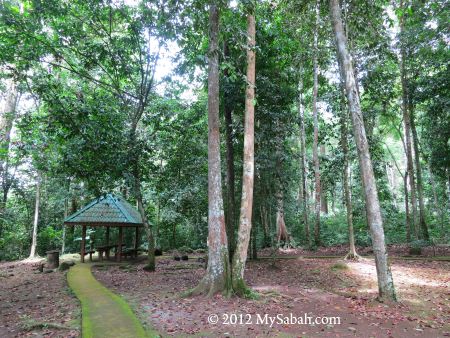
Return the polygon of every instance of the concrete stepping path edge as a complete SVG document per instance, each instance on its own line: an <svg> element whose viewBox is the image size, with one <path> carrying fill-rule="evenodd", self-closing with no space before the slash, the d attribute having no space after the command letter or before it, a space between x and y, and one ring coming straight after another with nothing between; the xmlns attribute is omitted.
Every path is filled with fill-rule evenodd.
<svg viewBox="0 0 450 338"><path fill-rule="evenodd" d="M108 289L95 279L91 272L92 264L77 264L70 269L67 275L68 284L80 301L82 308L82 338L113 338L126 338L159 337L158 333L146 331L126 301L122 298Z"/></svg>

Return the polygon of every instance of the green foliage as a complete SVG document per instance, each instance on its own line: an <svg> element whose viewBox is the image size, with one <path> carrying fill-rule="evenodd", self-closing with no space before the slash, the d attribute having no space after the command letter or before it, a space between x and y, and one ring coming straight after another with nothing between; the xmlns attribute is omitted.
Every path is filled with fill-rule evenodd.
<svg viewBox="0 0 450 338"><path fill-rule="evenodd" d="M9 1L2 2L0 17L0 81L14 79L26 103L19 108L9 148L0 149L2 183L5 205L0 204L0 260L20 259L28 256L34 215L35 183L37 174L43 177L38 236L38 253L61 247L64 214L73 212L101 193L113 191L135 203L134 183L139 176L146 213L156 237L157 246L164 250L180 248L203 249L207 248L208 173L206 72L208 57L207 2L201 0L128 2L86 1ZM405 9L395 8L395 18L387 9L390 5L385 0L368 2L344 1L343 16L357 75L361 102L382 212L387 243L404 243L406 238L403 177L405 169L401 112L401 90L398 54L399 41L405 44L411 109L416 122L423 175L427 222L431 238L449 242L448 172L450 165L450 135L448 57L448 13L443 0L414 2ZM246 82L246 13L251 9L256 15L255 179L253 219L257 248L275 244L278 196L282 195L284 216L293 243L306 244L302 214L298 198L300 181L299 110L299 81L305 110L307 185L310 203L314 196L312 155L312 40L315 23L315 1L262 2L244 1L233 7L221 2L220 46L229 50L218 50L220 61L221 108L228 107L233 111L232 135L236 181L236 201L239 206L242 165L244 103ZM342 96L327 8L321 5L319 23L319 142L327 151L319 157L323 194L329 201L329 214L321 216L321 239L324 246L346 245L348 239L342 180L344 163L340 132L340 117L347 108ZM355 238L358 246L369 246L371 242L366 220L364 198L354 139L349 131L349 164ZM181 49L174 58L176 73L164 78L158 78L157 60L170 52L173 45ZM81 229L67 227L65 246L66 252L77 252ZM99 228L90 233L94 245L101 243L105 230ZM406 20L403 36L395 36L399 18ZM132 233L125 232L125 242L132 243ZM221 146L223 160L226 149L224 141ZM112 230L112 240L117 239L117 232ZM1 82L2 95L7 87ZM184 101L187 88L190 98Z"/></svg>

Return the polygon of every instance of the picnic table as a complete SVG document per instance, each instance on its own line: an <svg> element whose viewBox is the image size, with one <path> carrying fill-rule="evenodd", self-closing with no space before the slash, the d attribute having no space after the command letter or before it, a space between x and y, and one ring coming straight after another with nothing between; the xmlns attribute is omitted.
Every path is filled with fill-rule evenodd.
<svg viewBox="0 0 450 338"><path fill-rule="evenodd" d="M110 258L110 251L111 249L115 249L116 250L116 254L117 256L117 251L118 245L116 244L112 244L114 245L110 245L100 246L96 247L97 252L98 250L99 256L99 260L102 261L103 261L103 254L105 253L106 260ZM126 246L124 245L126 244L122 244L122 247Z"/></svg>
<svg viewBox="0 0 450 338"><path fill-rule="evenodd" d="M89 250L84 252L84 256L89 254L89 259L92 263L92 256L95 252L95 250ZM82 255L81 251L80 254L79 252L80 256Z"/></svg>
<svg viewBox="0 0 450 338"><path fill-rule="evenodd" d="M123 250L121 254L122 254L122 256L126 258L128 257L132 258L136 258L138 254L141 250L136 248L127 248Z"/></svg>

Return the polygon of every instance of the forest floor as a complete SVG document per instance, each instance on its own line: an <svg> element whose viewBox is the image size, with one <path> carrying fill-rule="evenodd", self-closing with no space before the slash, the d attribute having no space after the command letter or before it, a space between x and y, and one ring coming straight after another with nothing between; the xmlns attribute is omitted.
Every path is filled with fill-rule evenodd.
<svg viewBox="0 0 450 338"><path fill-rule="evenodd" d="M236 336L241 337L279 336L286 337L437 337L450 336L450 262L393 260L392 267L399 302L395 304L381 304L375 300L377 289L374 259L367 259L357 262L346 262L333 258L319 258L263 259L249 262L246 274L247 283L260 294L259 299L250 300L236 298L226 299L219 295L213 298L195 297L181 298L180 294L197 284L206 271L192 256L189 261L175 261L170 257L158 257L157 272L149 273L142 270L143 263L133 262L120 266L101 266L93 269L94 276L105 285L126 299L143 322L165 336L181 336L192 335L200 337ZM340 317L341 325L295 325L264 322L264 315L275 316L280 313L283 318L287 316L304 317L305 312L310 317ZM208 323L208 316L218 314L218 324ZM231 314L236 314L238 323L234 325L225 325L226 320L233 322L236 317ZM243 324L239 324L241 317Z"/></svg>
<svg viewBox="0 0 450 338"><path fill-rule="evenodd" d="M236 337L262 337L266 336L297 337L450 337L450 262L434 260L430 257L422 260L392 259L392 268L399 302L395 304L381 304L375 300L377 289L375 267L372 258L356 262L344 262L339 258L315 258L311 256L342 256L337 248L312 253L295 250L281 250L276 253L277 259L271 259L266 256L271 251L262 251L259 260L249 261L245 276L248 283L259 295L258 299L223 298L219 295L209 299L204 297L180 297L181 293L197 285L205 272L202 263L198 263L195 255L190 255L188 261L175 261L169 256L157 257L157 271L153 273L143 271L145 257L118 265L100 263L92 269L96 279L126 300L147 329L154 329L163 336ZM8 262L0 264L0 337L80 337L80 304L68 287L65 272L37 273L35 263ZM341 324L299 325L264 322L264 315L305 317L305 313L310 317L340 317ZM208 323L208 316L218 314L218 324ZM226 325L226 314L230 323L239 320L236 324Z"/></svg>
<svg viewBox="0 0 450 338"><path fill-rule="evenodd" d="M38 273L37 268L38 261L32 262L14 261L16 262L0 262L0 337L4 338L15 337L78 337L80 332L80 303L68 287L64 272Z"/></svg>

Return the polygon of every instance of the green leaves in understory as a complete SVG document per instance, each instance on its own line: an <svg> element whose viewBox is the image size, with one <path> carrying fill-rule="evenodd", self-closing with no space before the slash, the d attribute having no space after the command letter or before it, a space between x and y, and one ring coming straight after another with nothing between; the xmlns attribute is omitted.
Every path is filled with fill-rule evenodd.
<svg viewBox="0 0 450 338"><path fill-rule="evenodd" d="M29 1L9 0L2 2L0 9L0 80L15 80L21 95L9 150L3 149L0 155L8 163L7 174L12 189L6 193L5 230L2 236L25 247L29 239L34 196L34 175L37 169L46 179L42 190L48 189L48 204L44 206L39 230L43 235L41 251L48 245L60 242L64 200L78 195L77 208L96 195L111 190L122 193L132 200L133 164L138 164L147 214L157 234L158 245L168 248L184 245L196 248L207 245L207 134L208 0L176 1L169 0L133 1ZM404 2L404 10L396 3L379 0L367 2L342 1L342 15L356 74L363 116L376 178L388 242L399 242L405 239L404 141L399 58L399 18L406 20L401 38L407 53L406 69L411 105L418 135L419 156L423 174L426 215L432 237L444 236L448 231L448 215L441 211L448 203L447 181L450 164L448 90L448 13L445 1ZM229 132L234 153L235 201L239 206L242 164L244 101L247 82L245 74L247 43L246 22L247 6L254 6L256 22L255 155L255 196L253 217L257 247L270 243L276 232L276 195L282 191L286 226L296 243L305 243L300 189L299 97L301 93L305 117L307 217L314 197L312 154L313 33L316 24L315 1L220 1L219 71L220 79L221 139ZM323 197L328 200L329 214L322 214L322 242L330 246L347 242L343 186L344 154L341 141L340 117L346 112L327 7L321 3L318 23L319 105L319 143L326 151L319 155ZM366 213L352 126L348 121L349 179L357 244L370 245L366 222ZM221 141L221 151L224 181L227 142ZM225 128L225 108L231 113L230 129ZM1 84L1 100L6 96L7 86ZM164 67L176 69L172 74Z"/></svg>

